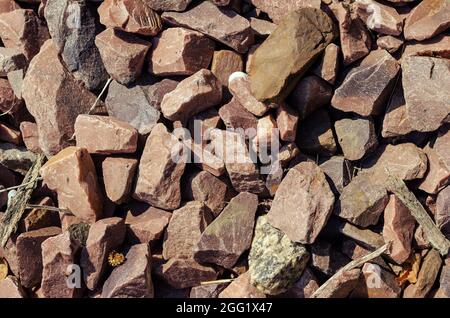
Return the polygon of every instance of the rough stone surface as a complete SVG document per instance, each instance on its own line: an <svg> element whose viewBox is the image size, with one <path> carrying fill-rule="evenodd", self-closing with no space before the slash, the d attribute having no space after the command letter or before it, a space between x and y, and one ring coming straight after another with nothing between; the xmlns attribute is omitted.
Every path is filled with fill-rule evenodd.
<svg viewBox="0 0 450 318"><path fill-rule="evenodd" d="M102 289L101 298L153 298L154 294L153 285L151 274L151 255L148 243L134 245L132 246L125 255L126 259L125 263L113 270L108 278L105 282Z"/></svg>
<svg viewBox="0 0 450 318"><path fill-rule="evenodd" d="M250 283L250 274L251 273L247 272L240 275L231 283L220 293L218 298L264 298L267 296Z"/></svg>
<svg viewBox="0 0 450 318"><path fill-rule="evenodd" d="M311 266L317 270L328 276L334 275L337 271L348 263L349 259L337 249L337 247L326 241L320 240L311 245Z"/></svg>
<svg viewBox="0 0 450 318"><path fill-rule="evenodd" d="M168 132L166 127L162 124L157 124L153 129L150 135L147 139L138 169L136 186L134 196L137 199L151 204L156 207L164 209L171 210L178 208L181 202L180 185L180 180L185 168L185 164L182 159L179 163L172 160L172 154L179 154L182 149L182 145L177 138Z"/></svg>
<svg viewBox="0 0 450 318"><path fill-rule="evenodd" d="M0 281L0 298L26 298L26 294L22 287L21 286L18 279L14 276L8 276L4 279Z"/></svg>
<svg viewBox="0 0 450 318"><path fill-rule="evenodd" d="M57 153L70 144L69 140L72 136L74 132L73 126L78 115L82 113L87 113L90 107L94 104L96 97L86 89L82 87L68 71L62 63L58 54L58 50L53 41L49 40L44 44L39 53L31 62L23 82L23 97L27 105L27 108L35 119L38 127L39 141L40 146L43 152L48 155L52 155Z"/></svg>
<svg viewBox="0 0 450 318"><path fill-rule="evenodd" d="M323 109L318 109L305 120L300 123L298 129L297 140L299 148L306 153L311 154L316 154L333 155L337 150L337 148L332 129L332 124L328 112Z"/></svg>
<svg viewBox="0 0 450 318"><path fill-rule="evenodd" d="M424 178L423 178L418 187L419 189L424 191L430 194L436 194L448 184L450 183L450 168L444 163L434 147L433 148L429 142L423 149L428 159L428 168Z"/></svg>
<svg viewBox="0 0 450 318"><path fill-rule="evenodd" d="M34 208L28 212L26 212L20 224L19 223L19 228L23 228L26 232L31 231L42 229L48 227L60 227L60 218L58 212L45 209L38 208ZM54 206L53 200L49 197L45 197L34 202L38 205Z"/></svg>
<svg viewBox="0 0 450 318"><path fill-rule="evenodd" d="M27 61L24 55L19 49L15 48L10 48L0 47L0 75L5 78L9 72L18 70L23 69L27 65Z"/></svg>
<svg viewBox="0 0 450 318"><path fill-rule="evenodd" d="M314 298L344 298L348 297L350 293L354 290L358 283L362 273L361 269L357 268L348 271L340 272L327 287L319 292L314 294Z"/></svg>
<svg viewBox="0 0 450 318"><path fill-rule="evenodd" d="M344 187L350 182L352 175L352 171L353 169L351 163L346 160L343 156L334 156L319 165L321 169L322 169L326 176L329 183L330 187L335 194L341 193Z"/></svg>
<svg viewBox="0 0 450 318"><path fill-rule="evenodd" d="M102 172L106 195L113 202L119 204L125 202L129 197L138 163L137 159L129 158L122 158L108 157L102 163Z"/></svg>
<svg viewBox="0 0 450 318"><path fill-rule="evenodd" d="M90 222L94 222L102 216L103 199L101 194L93 161L85 148L69 147L52 157L41 169L40 172L47 186L58 193L59 208L68 208L75 216Z"/></svg>
<svg viewBox="0 0 450 318"><path fill-rule="evenodd" d="M251 84L248 75L242 72L237 72L230 75L228 83L228 87L230 91L236 100L246 109L253 114L257 116L263 116L267 111L269 107L264 103L257 100L253 95L251 91Z"/></svg>
<svg viewBox="0 0 450 318"><path fill-rule="evenodd" d="M353 112L363 116L367 116L380 113L383 109L391 91L390 88L392 83L400 69L398 62L385 50L373 51L363 60L359 66L352 69L346 76L340 87L336 90L331 102L332 106L337 109L347 112Z"/></svg>
<svg viewBox="0 0 450 318"><path fill-rule="evenodd" d="M436 209L435 218L436 224L447 237L447 239L450 235L450 187L447 187L440 191L437 197L436 204Z"/></svg>
<svg viewBox="0 0 450 318"><path fill-rule="evenodd" d="M228 82L230 75L236 72L242 72L244 69L243 58L240 54L230 50L222 50L218 51L215 51L213 56L211 68L212 73L219 79L224 86L228 86Z"/></svg>
<svg viewBox="0 0 450 318"><path fill-rule="evenodd" d="M450 58L450 36L445 34L441 34L430 39L423 41L411 41L407 42L403 56L415 55L424 56L440 57L445 58Z"/></svg>
<svg viewBox="0 0 450 318"><path fill-rule="evenodd" d="M362 281L361 283L352 294L352 297L359 296L357 297L374 298L399 298L401 293L401 288L395 279L395 276L391 273L382 268L378 265L373 263L365 263L362 268Z"/></svg>
<svg viewBox="0 0 450 318"><path fill-rule="evenodd" d="M439 280L440 284L440 290L445 297L450 297L450 257L446 257L445 263L442 269Z"/></svg>
<svg viewBox="0 0 450 318"><path fill-rule="evenodd" d="M3 112L10 112L15 113L21 110L23 103L20 96L16 96L16 94L12 86L7 79L0 78L0 110Z"/></svg>
<svg viewBox="0 0 450 318"><path fill-rule="evenodd" d="M195 253L195 258L198 262L205 263L213 263L226 268L232 268L243 253L250 248L255 220L255 215L258 204L258 199L256 195L249 193L243 192L232 199L222 212L205 230L202 234L197 246Z"/></svg>
<svg viewBox="0 0 450 318"><path fill-rule="evenodd" d="M388 52L392 54L398 51L404 43L404 42L401 38L388 35L389 36L383 36L378 38L376 43L377 43L378 48L387 50Z"/></svg>
<svg viewBox="0 0 450 318"><path fill-rule="evenodd" d="M303 245L293 242L285 235L280 231L270 225L265 216L260 216L256 223L255 233L252 244L248 260L249 264L250 280L253 285L266 294L276 295L289 290L300 277L309 259L309 253Z"/></svg>
<svg viewBox="0 0 450 318"><path fill-rule="evenodd" d="M226 104L219 109L219 114L227 129L235 129L242 128L244 131L248 129L254 129L255 132L257 128L258 119L242 105L237 99L233 98L230 102Z"/></svg>
<svg viewBox="0 0 450 318"><path fill-rule="evenodd" d="M189 298L218 298L219 294L227 287L227 283L220 283L216 284L213 284L196 286L191 289Z"/></svg>
<svg viewBox="0 0 450 318"><path fill-rule="evenodd" d="M187 75L191 75L202 69L207 69L213 56L214 48L214 42L199 32L183 28L169 28L161 33L158 37L153 38L152 43L152 50L148 57L149 61L149 69L150 73L160 76Z"/></svg>
<svg viewBox="0 0 450 318"><path fill-rule="evenodd" d="M135 81L141 75L145 57L151 45L152 44L132 34L115 29L109 28L96 36L95 43L98 48L105 67L108 73L113 79L122 84L127 85Z"/></svg>
<svg viewBox="0 0 450 318"><path fill-rule="evenodd" d="M304 8L297 11L290 12L263 44L257 48L251 60L252 65L250 71L251 91L256 98L261 101L269 100L273 101L277 100L283 100L290 92L296 83L307 70L316 58L333 40L335 36L334 28L332 20L323 11L313 8Z"/></svg>
<svg viewBox="0 0 450 318"><path fill-rule="evenodd" d="M185 122L192 116L215 105L219 104L222 98L222 85L212 72L206 69L202 69L193 75L185 79L178 84L176 89L165 95L161 103L161 109L164 117L173 121L179 120Z"/></svg>
<svg viewBox="0 0 450 318"><path fill-rule="evenodd" d="M175 25L189 28L201 32L230 47L240 53L245 53L253 43L253 34L250 26L250 22L230 9L224 8L219 8L208 1L204 1L188 11L182 13L172 12L167 12L163 13L162 18L169 23Z"/></svg>
<svg viewBox="0 0 450 318"><path fill-rule="evenodd" d="M191 0L147 0L147 4L154 10L161 11L185 11L186 7L193 1Z"/></svg>
<svg viewBox="0 0 450 318"><path fill-rule="evenodd" d="M174 288L181 289L200 285L201 282L206 281L211 281L217 279L217 274L213 268L202 265L198 263L191 259L177 259L173 258L163 265L161 270L163 278Z"/></svg>
<svg viewBox="0 0 450 318"><path fill-rule="evenodd" d="M270 1L260 0L249 0L257 9L267 13L274 23L279 24L285 17L290 11L294 11L303 8L308 7L320 9L321 5L321 0L274 0Z"/></svg>
<svg viewBox="0 0 450 318"><path fill-rule="evenodd" d="M5 142L14 144L16 145L20 145L22 141L21 134L20 132L2 123L0 123L0 140Z"/></svg>
<svg viewBox="0 0 450 318"><path fill-rule="evenodd" d="M365 23L368 28L380 34L384 34L397 36L402 33L403 25L403 18L397 12L395 8L382 4L373 0L364 0L355 2L355 8L358 15Z"/></svg>
<svg viewBox="0 0 450 318"><path fill-rule="evenodd" d="M314 242L331 214L334 203L334 195L330 188L325 176L321 169L315 164L311 162L303 162L290 169L286 176L281 183L276 193L269 213L267 219L270 224L285 233L290 240L305 244L310 244Z"/></svg>
<svg viewBox="0 0 450 318"><path fill-rule="evenodd" d="M313 71L314 74L320 77L329 83L333 85L335 82L338 74L339 66L339 60L341 53L340 47L333 43L330 43L326 48L323 56L321 61Z"/></svg>
<svg viewBox="0 0 450 318"><path fill-rule="evenodd" d="M251 17L253 18L250 18L251 27L255 35L259 37L264 37L263 38L268 36L275 30L276 26L274 23L264 20Z"/></svg>
<svg viewBox="0 0 450 318"><path fill-rule="evenodd" d="M396 87L394 91L391 99L387 106L386 110L381 134L385 138L400 136L405 135L413 131L410 122L407 112L406 105L402 83L399 82Z"/></svg>
<svg viewBox="0 0 450 318"><path fill-rule="evenodd" d="M81 252L80 264L83 269L83 276L85 284L90 290L94 290L96 288L107 268L107 262L108 254L113 250L117 249L122 243L125 237L125 224L123 219L116 217L99 220L91 225L89 231L86 243L86 247Z"/></svg>
<svg viewBox="0 0 450 318"><path fill-rule="evenodd" d="M166 260L174 258L183 259L192 259L194 256L195 248L207 226L212 222L213 218L211 212L204 203L197 201L191 201L179 209L174 211L169 223L164 240L163 247L163 256Z"/></svg>
<svg viewBox="0 0 450 318"><path fill-rule="evenodd" d="M279 130L280 140L294 142L296 137L299 118L297 111L293 109L283 102L277 109L276 120L277 127Z"/></svg>
<svg viewBox="0 0 450 318"><path fill-rule="evenodd" d="M408 56L402 60L403 83L407 114L411 127L415 130L424 132L437 130L444 122L449 122L450 106L448 102L450 98L450 60L429 57L413 56Z"/></svg>
<svg viewBox="0 0 450 318"><path fill-rule="evenodd" d="M299 280L285 293L279 296L290 298L311 298L311 296L319 287L319 283L317 279L313 273L309 268L305 268Z"/></svg>

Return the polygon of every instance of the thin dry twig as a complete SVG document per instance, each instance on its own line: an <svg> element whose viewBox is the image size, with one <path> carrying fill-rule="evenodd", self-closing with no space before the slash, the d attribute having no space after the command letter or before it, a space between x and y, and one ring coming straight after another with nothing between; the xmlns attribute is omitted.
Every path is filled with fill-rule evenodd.
<svg viewBox="0 0 450 318"><path fill-rule="evenodd" d="M25 209L39 209L53 211L66 213L70 213L71 214L70 210L67 209L50 206L44 205L31 204L27 204Z"/></svg>
<svg viewBox="0 0 450 318"><path fill-rule="evenodd" d="M214 284L229 283L235 280L235 278L231 278L229 279L223 279L211 281L206 281L200 282L200 285L210 285Z"/></svg>
<svg viewBox="0 0 450 318"><path fill-rule="evenodd" d="M20 185L9 187L10 188L1 189L0 192L1 193L16 189L21 188L37 181L43 180L42 179L42 177L39 177L34 180L28 181L30 182L20 184Z"/></svg>

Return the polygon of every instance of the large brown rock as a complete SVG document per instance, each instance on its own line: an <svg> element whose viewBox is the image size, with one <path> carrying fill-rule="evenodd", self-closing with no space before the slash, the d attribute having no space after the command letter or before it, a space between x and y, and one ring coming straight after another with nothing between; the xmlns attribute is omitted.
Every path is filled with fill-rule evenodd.
<svg viewBox="0 0 450 318"><path fill-rule="evenodd" d="M251 89L252 93L258 100L263 101L269 100L271 101L282 100L288 95L296 83L303 75L321 52L332 42L335 36L334 28L332 20L324 12L319 9L309 8L303 8L296 11L290 12L263 44L259 46L252 57L250 73Z"/></svg>
<svg viewBox="0 0 450 318"><path fill-rule="evenodd" d="M137 159L129 158L107 157L102 163L102 172L106 195L113 202L119 204L128 200L130 195L138 163Z"/></svg>
<svg viewBox="0 0 450 318"><path fill-rule="evenodd" d="M120 29L127 32L140 34L143 35L156 35L161 30L162 26L160 16L153 10L153 6L146 1L142 0L105 0L98 9L98 12L100 16L100 22L107 27Z"/></svg>
<svg viewBox="0 0 450 318"><path fill-rule="evenodd" d="M152 44L132 34L128 33L112 28L108 28L96 36L95 43L99 50L103 62L107 72L113 79L122 84L127 85L135 81L141 74L145 57L151 45Z"/></svg>
<svg viewBox="0 0 450 318"><path fill-rule="evenodd" d="M76 283L76 279L72 280L70 279L69 275L74 274L76 275L76 267L72 268L74 264L78 264L81 245L78 240L72 239L69 232L67 231L63 233L49 238L42 243L42 260L43 266L41 287L41 291L44 297L49 298L75 298L81 295L82 289L78 286L72 286L68 283Z"/></svg>
<svg viewBox="0 0 450 318"><path fill-rule="evenodd" d="M232 48L240 53L245 53L253 43L253 35L249 21L228 8L219 8L209 1L204 1L188 11L182 13L174 12L167 12L163 13L162 18L169 23L175 25L189 28L201 32L210 37Z"/></svg>
<svg viewBox="0 0 450 318"><path fill-rule="evenodd" d="M433 131L439 128L444 122L449 122L450 106L449 99L450 101L450 61L446 59L416 56L408 56L402 60L403 83L407 114L411 127L415 130L424 132Z"/></svg>
<svg viewBox="0 0 450 318"><path fill-rule="evenodd" d="M119 120L113 117L109 117L92 115L79 115L76 120L74 125L77 146L88 149L89 153L100 154L135 153L137 147L138 133L134 127L127 123Z"/></svg>
<svg viewBox="0 0 450 318"><path fill-rule="evenodd" d="M194 257L195 248L200 239L202 234L213 219L211 212L207 206L203 203L198 201L191 201L179 209L174 211L169 223L164 240L163 247L163 256L166 260L174 258L182 259Z"/></svg>
<svg viewBox="0 0 450 318"><path fill-rule="evenodd" d="M146 243L134 245L125 254L126 262L113 270L108 278L105 282L102 289L101 298L153 298L154 294L153 284L151 274L151 255L149 245Z"/></svg>
<svg viewBox="0 0 450 318"><path fill-rule="evenodd" d="M175 121L177 120L185 122L192 116L215 105L219 104L222 99L222 85L212 72L206 69L202 69L193 75L185 79L178 84L176 89L165 95L161 103L161 111L166 118Z"/></svg>
<svg viewBox="0 0 450 318"><path fill-rule="evenodd" d="M58 50L53 41L49 40L44 44L39 53L31 62L23 82L23 97L26 103L28 109L35 119L38 126L39 142L41 148L46 155L54 155L70 144L69 140L72 136L74 132L73 126L78 115L82 113L87 113L97 97L81 86L79 82L68 71L61 61L58 55Z"/></svg>
<svg viewBox="0 0 450 318"><path fill-rule="evenodd" d="M255 220L255 215L258 204L258 199L256 195L247 192L243 192L232 199L222 212L203 232L197 246L195 253L195 258L198 262L205 263L213 263L228 268L232 268L243 253L250 248Z"/></svg>
<svg viewBox="0 0 450 318"><path fill-rule="evenodd" d="M41 169L40 172L47 186L58 193L59 208L68 208L75 216L90 222L94 222L102 216L103 197L98 184L97 176L93 161L85 148L69 147L52 157Z"/></svg>
<svg viewBox="0 0 450 318"><path fill-rule="evenodd" d="M275 22L273 23L279 24L288 13L302 8L308 7L320 9L321 7L321 0L273 0L269 1L261 0L250 0L249 2L253 4L256 8L268 14L270 18Z"/></svg>
<svg viewBox="0 0 450 318"><path fill-rule="evenodd" d="M325 176L321 169L315 164L311 162L303 162L290 169L278 188L276 193L268 216L268 220L271 225L279 229L286 234L288 238L295 242L306 244L312 244L326 223L331 214L334 202L334 195L330 188Z"/></svg>
<svg viewBox="0 0 450 318"><path fill-rule="evenodd" d="M118 248L122 243L125 237L125 224L123 219L116 217L99 220L91 225L89 231L86 243L86 247L81 252L80 264L83 270L83 277L86 285L90 290L94 290L98 285L103 275L107 269L107 259L110 252Z"/></svg>
<svg viewBox="0 0 450 318"><path fill-rule="evenodd" d="M446 30L450 25L450 3L446 0L423 0L418 6L414 8L408 16L405 22L404 35L407 40L411 40L413 39L421 41L431 38Z"/></svg>
<svg viewBox="0 0 450 318"><path fill-rule="evenodd" d="M352 69L346 76L340 87L336 90L331 103L334 108L347 112L353 112L363 116L368 116L374 114L380 114L385 106L385 103L389 97L391 85L400 69L400 66L395 58L393 58L386 50L378 50L372 52L363 60L359 66Z"/></svg>
<svg viewBox="0 0 450 318"><path fill-rule="evenodd" d="M185 162L182 160L175 162L173 156L180 153L183 147L176 137L167 131L167 128L162 124L156 124L147 140L140 162L138 169L136 186L134 194L135 198L149 203L156 207L171 210L178 208L181 202L180 185L180 180L185 168Z"/></svg>
<svg viewBox="0 0 450 318"><path fill-rule="evenodd" d="M149 61L149 69L150 73L160 76L185 75L191 75L202 69L207 69L213 56L214 48L214 42L201 33L196 31L190 30L183 28L169 28L161 33L158 37L153 38L152 43L152 50L148 57Z"/></svg>

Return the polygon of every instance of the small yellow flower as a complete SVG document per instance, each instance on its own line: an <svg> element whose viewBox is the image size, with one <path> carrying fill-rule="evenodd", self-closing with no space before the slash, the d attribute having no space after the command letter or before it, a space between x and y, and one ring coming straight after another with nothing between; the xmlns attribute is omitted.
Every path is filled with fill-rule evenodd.
<svg viewBox="0 0 450 318"><path fill-rule="evenodd" d="M115 251L111 251L109 254L108 258L108 262L110 266L115 267L122 265L125 261L125 256L121 253Z"/></svg>

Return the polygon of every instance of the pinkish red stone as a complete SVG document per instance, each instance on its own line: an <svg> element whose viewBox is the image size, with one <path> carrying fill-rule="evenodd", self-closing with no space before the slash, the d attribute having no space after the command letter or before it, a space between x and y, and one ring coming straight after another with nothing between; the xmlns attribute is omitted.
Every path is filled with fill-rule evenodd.
<svg viewBox="0 0 450 318"><path fill-rule="evenodd" d="M88 289L93 290L96 288L107 268L107 259L110 252L118 248L122 243L125 237L125 224L123 219L116 217L99 220L91 225L89 231L86 243L86 247L81 252L80 264L83 270L83 278Z"/></svg>
<svg viewBox="0 0 450 318"><path fill-rule="evenodd" d="M223 160L214 154L205 146L196 143L191 140L185 140L184 144L186 148L186 151L190 151L192 156L192 162L198 166L199 168L212 174L217 177L222 176L225 172L225 166Z"/></svg>
<svg viewBox="0 0 450 318"><path fill-rule="evenodd" d="M418 188L430 194L434 194L438 192L447 185L450 181L450 168L444 163L434 147L433 148L429 142L423 149L428 158L428 167L427 171Z"/></svg>
<svg viewBox="0 0 450 318"><path fill-rule="evenodd" d="M277 126L277 122L275 120L272 115L267 115L258 119L257 129L255 138L252 141L254 146L260 153L272 148L278 146L279 139L279 135Z"/></svg>
<svg viewBox="0 0 450 318"><path fill-rule="evenodd" d="M218 298L218 295L227 287L227 283L220 283L216 284L212 284L196 286L191 289L189 297L192 298Z"/></svg>
<svg viewBox="0 0 450 318"><path fill-rule="evenodd" d="M441 34L430 39L423 41L408 41L402 56L406 57L410 55L429 56L435 57L450 58L450 36L445 34Z"/></svg>
<svg viewBox="0 0 450 318"><path fill-rule="evenodd" d="M81 248L80 243L76 240L71 239L69 232L67 231L63 233L49 238L42 243L42 262L43 266L41 288L43 296L47 298L75 298L81 295L81 288L72 287L68 283L75 283L67 278L77 269L72 266L78 263L79 255Z"/></svg>
<svg viewBox="0 0 450 318"><path fill-rule="evenodd" d="M57 211L53 211L45 209L35 208L26 213L23 218L23 224L21 223L20 225L26 232L54 226L59 227L60 223L59 213ZM53 200L49 197L44 197L37 201L33 202L39 205L50 206L54 206Z"/></svg>
<svg viewBox="0 0 450 318"><path fill-rule="evenodd" d="M404 44L404 40L398 37L396 37L388 35L389 36L383 36L378 38L376 43L377 43L378 48L387 50L388 52L392 54L399 50L402 46Z"/></svg>
<svg viewBox="0 0 450 318"><path fill-rule="evenodd" d="M159 11L184 11L191 2L193 0L162 0L164 1L158 0L146 0L147 4L153 9Z"/></svg>
<svg viewBox="0 0 450 318"><path fill-rule="evenodd" d="M287 292L282 295L282 297L293 298L311 298L311 296L319 287L319 283L317 279L313 273L309 268L305 268L300 278Z"/></svg>
<svg viewBox="0 0 450 318"><path fill-rule="evenodd" d="M122 84L126 85L135 81L141 74L145 57L151 45L151 43L141 39L134 35L110 28L109 28L96 36L95 43L99 50L102 60L107 71L113 79Z"/></svg>
<svg viewBox="0 0 450 318"><path fill-rule="evenodd" d="M314 242L331 215L334 202L334 195L330 188L325 176L321 169L315 164L311 162L303 162L290 169L278 188L273 201L272 206L268 215L268 220L270 224L285 233L290 240L304 244L310 244Z"/></svg>
<svg viewBox="0 0 450 318"><path fill-rule="evenodd" d="M331 188L335 194L341 193L344 187L350 182L352 175L353 168L351 163L342 156L334 156L320 164L320 167L328 178L329 183Z"/></svg>
<svg viewBox="0 0 450 318"><path fill-rule="evenodd" d="M161 267L161 274L165 281L167 281L173 288L180 289L197 286L202 282L215 280L217 277L217 273L213 268L206 266L200 264L191 259L176 259L171 259Z"/></svg>
<svg viewBox="0 0 450 318"><path fill-rule="evenodd" d="M273 23L265 20L251 17L250 19L251 27L255 35L256 36L263 37L263 38L268 36L275 30L276 26L277 25Z"/></svg>
<svg viewBox="0 0 450 318"><path fill-rule="evenodd" d="M219 8L208 1L204 1L188 11L182 13L172 12L164 12L162 18L169 23L178 26L186 27L203 33L208 36L232 48L240 53L245 53L253 43L253 35L249 21L228 8Z"/></svg>
<svg viewBox="0 0 450 318"><path fill-rule="evenodd" d="M219 114L227 129L235 129L242 128L243 130L252 129L256 132L257 127L258 119L250 112L234 97L228 104L226 104L219 109Z"/></svg>
<svg viewBox="0 0 450 318"><path fill-rule="evenodd" d="M113 270L108 278L105 282L102 289L101 298L153 298L154 294L153 284L151 274L151 255L148 243L134 245L125 253L126 262Z"/></svg>
<svg viewBox="0 0 450 318"><path fill-rule="evenodd" d="M199 32L183 28L169 28L161 33L158 37L153 38L152 43L152 50L148 57L149 61L149 69L150 73L160 76L187 75L191 75L202 69L207 69L211 61L214 51L214 42Z"/></svg>
<svg viewBox="0 0 450 318"><path fill-rule="evenodd" d="M19 111L23 105L23 103L21 99L17 98L13 89L11 85L7 79L1 78L0 79L0 109L2 113L9 112L10 112L14 113Z"/></svg>
<svg viewBox="0 0 450 318"><path fill-rule="evenodd" d="M8 276L4 279L0 281L0 298L26 298L26 294L24 290L21 286L18 279L14 276Z"/></svg>
<svg viewBox="0 0 450 318"><path fill-rule="evenodd" d="M267 296L260 291L254 286L250 283L250 275L247 271L246 273L240 275L229 285L219 294L218 298L264 298Z"/></svg>
<svg viewBox="0 0 450 318"><path fill-rule="evenodd" d="M247 74L240 72L236 72L231 74L228 81L228 87L230 91L239 103L251 113L257 116L261 116L265 114L268 110L268 106L262 102L258 101L251 92L250 85L250 80Z"/></svg>
<svg viewBox="0 0 450 318"><path fill-rule="evenodd" d="M166 127L160 123L155 126L147 140L140 162L138 169L136 187L134 191L134 197L140 200L151 204L156 207L164 209L171 210L178 208L181 202L180 185L180 180L185 168L185 161L174 162L172 155L180 154L183 148L182 144L178 140L175 136L168 132Z"/></svg>
<svg viewBox="0 0 450 318"><path fill-rule="evenodd" d="M137 169L138 161L132 158L125 158L107 157L102 163L103 180L107 197L113 202L119 204L125 202L129 197L136 170Z"/></svg>
<svg viewBox="0 0 450 318"><path fill-rule="evenodd" d="M403 25L403 18L397 13L396 9L387 5L382 4L373 0L362 0L355 3L355 8L358 15L365 23L368 28L378 33L383 34L398 36L402 33Z"/></svg>
<svg viewBox="0 0 450 318"><path fill-rule="evenodd" d="M211 71L203 69L193 75L185 79L178 84L176 89L165 95L161 103L161 111L166 118L174 121L179 120L183 122L187 121L192 116L215 105L219 104L222 99L222 88L221 84Z"/></svg>
<svg viewBox="0 0 450 318"><path fill-rule="evenodd" d="M436 204L436 208L435 217L436 225L440 228L444 235L448 237L450 236L450 187L447 187L440 191L437 197Z"/></svg>
<svg viewBox="0 0 450 318"><path fill-rule="evenodd" d="M234 51L228 50L221 50L219 51L215 51L212 62L211 69L212 73L219 79L224 86L228 86L228 82L230 75L236 72L242 72L244 67L243 60L242 56Z"/></svg>
<svg viewBox="0 0 450 318"><path fill-rule="evenodd" d="M365 263L362 268L362 272L363 280L361 283L352 295L352 297L375 298L399 298L401 293L401 288L398 284L393 274L382 268L378 265L373 263Z"/></svg>
<svg viewBox="0 0 450 318"><path fill-rule="evenodd" d="M154 11L152 6L147 1L141 0L107 0L102 3L98 9L98 12L100 16L100 22L108 28L117 28L130 33L135 33L143 35L154 35L158 34L162 27L162 23L159 15Z"/></svg>
<svg viewBox="0 0 450 318"><path fill-rule="evenodd" d="M358 283L362 273L361 269L355 268L350 270L338 273L333 279L325 288L318 290L313 294L312 298L345 298L354 290Z"/></svg>
<svg viewBox="0 0 450 318"><path fill-rule="evenodd" d="M113 117L109 117L92 115L79 115L77 118L74 126L77 146L88 149L89 153L100 154L132 153L136 151L137 146L138 132L134 127L127 123L119 120Z"/></svg>
<svg viewBox="0 0 450 318"><path fill-rule="evenodd" d="M280 139L284 141L289 141L294 142L296 138L298 121L299 121L299 116L297 112L285 103L281 103L277 109L276 121L277 127L279 130Z"/></svg>
<svg viewBox="0 0 450 318"><path fill-rule="evenodd" d="M349 261L348 257L343 254L334 246L330 243L326 241L322 240L317 241L311 245L311 266L316 270L328 276L332 276L341 268L346 265Z"/></svg>
<svg viewBox="0 0 450 318"><path fill-rule="evenodd" d="M20 9L20 6L13 0L1 0L0 3L0 13L5 13L13 11L17 9Z"/></svg>
<svg viewBox="0 0 450 318"><path fill-rule="evenodd" d="M394 91L391 99L387 106L386 110L381 134L385 138L400 136L405 135L413 131L410 122L407 112L406 106L406 102L404 97L403 86L399 81Z"/></svg>
<svg viewBox="0 0 450 318"><path fill-rule="evenodd" d="M333 43L331 43L325 48L324 54L320 63L317 67L313 69L313 73L333 85L334 84L338 74L339 66L340 60L339 62L341 52L340 47Z"/></svg>
<svg viewBox="0 0 450 318"><path fill-rule="evenodd" d="M41 153L41 150L39 144L39 140L38 127L36 123L29 122L25 121L24 121L20 123L20 130L23 142L28 150L37 153Z"/></svg>
<svg viewBox="0 0 450 318"><path fill-rule="evenodd" d="M68 147L54 156L41 168L40 173L48 187L57 192L58 196L59 207L68 209L76 216L90 222L94 222L102 216L102 210L103 200L98 183L95 168L92 160L86 149L74 147Z"/></svg>

